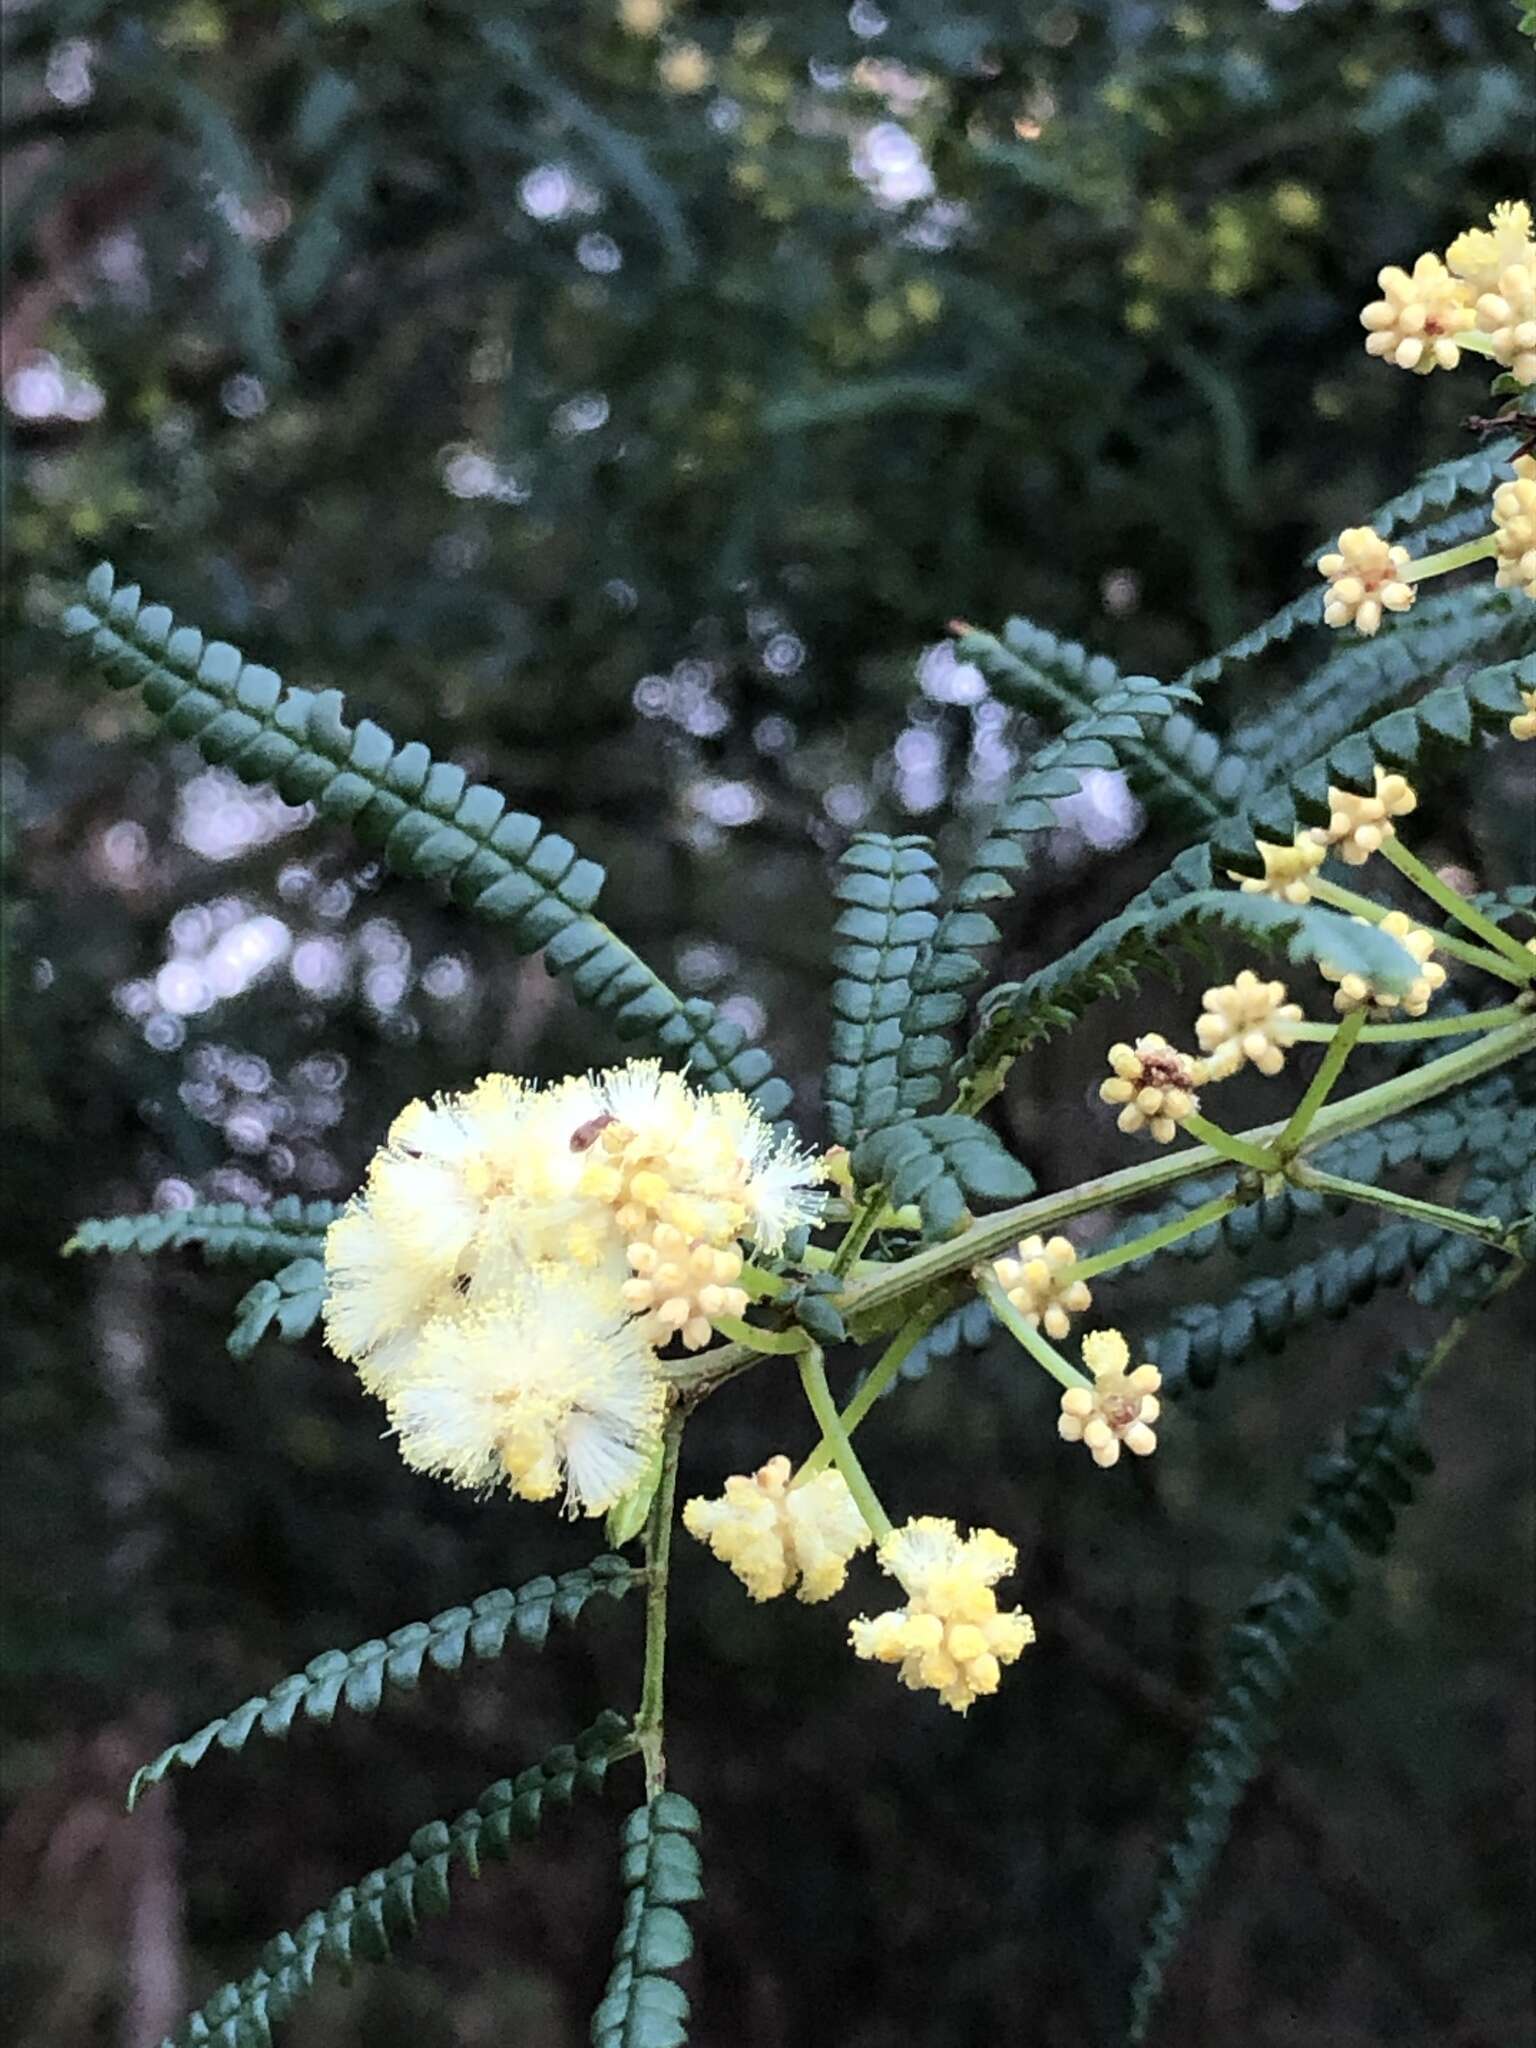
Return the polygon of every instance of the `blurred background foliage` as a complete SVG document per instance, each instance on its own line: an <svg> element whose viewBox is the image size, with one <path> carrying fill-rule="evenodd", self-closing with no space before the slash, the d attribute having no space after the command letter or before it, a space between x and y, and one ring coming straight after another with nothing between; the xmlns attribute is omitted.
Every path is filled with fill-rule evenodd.
<svg viewBox="0 0 1536 2048"><path fill-rule="evenodd" d="M47 621L100 552L194 622L464 763L609 865L606 916L668 976L769 1038L811 1132L826 1022L829 854L862 822L966 843L1030 736L946 650L945 622L1020 611L1166 677L1298 589L1305 552L1447 452L1481 386L1368 364L1354 318L1378 266L1444 240L1528 182L1534 71L1505 0L884 5L277 0L263 6L15 0L5 8L7 593L5 1174L8 1491L3 1872L15 1921L2 1988L19 2048L145 2047L271 1932L635 1688L639 1613L598 1613L535 1659L477 1668L379 1716L210 1765L121 1816L131 1766L315 1653L592 1553L592 1531L466 1500L404 1472L353 1381L312 1342L232 1365L220 1341L244 1274L55 1257L78 1216L203 1199L345 1194L399 1103L495 1066L559 1073L618 1051L554 983L293 810L146 738L144 714L67 676ZM749 2045L1110 2041L1216 1635L1254 1582L1312 1444L1354 1405L1417 1311L1358 1315L1183 1406L1157 1463L1102 1482L1056 1452L1048 1391L986 1351L938 1364L870 1425L869 1462L892 1501L1013 1531L1043 1641L1000 1701L959 1723L854 1664L826 1611L749 1608L734 1581L685 1543L678 1578L673 1772L707 1816L696 2039ZM1429 1435L1441 1464L1245 1815L1165 2008L1160 2041L1511 2044L1528 2040L1527 1911L1530 1399L1513 1306L1433 1393ZM578 2042L613 1933L609 1822L587 1812L476 1889L394 1969L316 1996L286 2028L293 2044ZM1009 920L1000 973L1044 961L1116 908L1168 855L1112 776L1073 801ZM1129 1009L1105 1004L1075 1045L1042 1047L1014 1072L1001 1120L1045 1187L1122 1161L1089 1084ZM1531 811L1497 752L1433 806L1430 852L1493 884L1518 871ZM690 1491L807 1439L794 1396L770 1366L710 1406L688 1439ZM1214 1269L1166 1269L1114 1288L1116 1318L1145 1331ZM1211 694L1212 723L1271 702L1296 665L1274 659ZM1183 1019L1190 991L1135 1007L1148 1024Z"/></svg>

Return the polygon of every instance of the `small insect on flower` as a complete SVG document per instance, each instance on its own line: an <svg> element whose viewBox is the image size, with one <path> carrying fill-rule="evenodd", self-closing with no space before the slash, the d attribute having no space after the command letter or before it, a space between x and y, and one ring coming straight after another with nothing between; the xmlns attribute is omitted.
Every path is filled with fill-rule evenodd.
<svg viewBox="0 0 1536 2048"><path fill-rule="evenodd" d="M1071 1316L1086 1311L1092 1304L1092 1293L1084 1281L1063 1282L1066 1273L1078 1258L1071 1240L1062 1234L1045 1241L1037 1234L1019 1242L1015 1254L997 1259L993 1269L1008 1298L1032 1327L1043 1327L1047 1336L1059 1341L1069 1333Z"/></svg>
<svg viewBox="0 0 1536 2048"><path fill-rule="evenodd" d="M1311 901L1310 878L1325 861L1325 849L1303 832L1288 847L1257 839L1254 845L1264 864L1263 877L1243 876L1230 872L1228 878L1238 883L1243 893L1266 895L1296 907Z"/></svg>
<svg viewBox="0 0 1536 2048"><path fill-rule="evenodd" d="M1336 549L1320 556L1317 567L1329 584L1323 611L1324 623L1337 629L1352 626L1363 636L1377 633L1385 611L1404 612L1412 607L1415 597L1414 586L1402 576L1411 561L1405 547L1388 545L1369 525L1341 531Z"/></svg>
<svg viewBox="0 0 1536 2048"><path fill-rule="evenodd" d="M1117 1464L1123 1446L1137 1456L1148 1456L1158 1447L1153 1426L1161 1410L1156 1394L1162 1380L1157 1368L1146 1362L1127 1372L1131 1354L1119 1330L1109 1329L1088 1334L1082 1345L1083 1363L1095 1378L1093 1388L1069 1387L1061 1397L1058 1431L1064 1441L1085 1443L1097 1465L1107 1469Z"/></svg>
<svg viewBox="0 0 1536 2048"><path fill-rule="evenodd" d="M1385 771L1378 763L1373 766L1375 793L1368 796L1335 787L1329 787L1330 825L1312 828L1312 837L1317 845L1335 852L1350 866L1361 866L1389 839L1396 835L1395 819L1412 813L1417 807L1417 793L1402 775Z"/></svg>
<svg viewBox="0 0 1536 2048"><path fill-rule="evenodd" d="M792 1486L790 1459L778 1454L751 1476L733 1475L726 1480L723 1495L717 1499L693 1498L683 1507L683 1525L737 1575L755 1601L774 1598L793 1588L801 1601L816 1604L842 1589L850 1559L873 1539L840 1473L830 1469Z"/></svg>
<svg viewBox="0 0 1536 2048"><path fill-rule="evenodd" d="M1015 1662L1035 1636L1032 1619L1020 1610L999 1612L993 1586L1014 1571L1017 1559L1014 1546L993 1530L979 1529L963 1540L951 1520L919 1516L896 1530L880 1545L879 1562L900 1584L908 1597L905 1606L850 1623L850 1640L858 1658L898 1664L901 1683L912 1689L934 1689L947 1707L964 1714L977 1698L997 1691L1002 1667Z"/></svg>
<svg viewBox="0 0 1536 2048"><path fill-rule="evenodd" d="M1155 1033L1140 1036L1133 1046L1121 1042L1111 1047L1108 1056L1114 1077L1100 1084L1100 1099L1120 1106L1117 1128L1131 1135L1145 1129L1156 1143L1169 1143L1173 1138L1180 1123L1199 1110L1198 1089L1207 1077L1202 1064L1173 1049L1163 1037Z"/></svg>

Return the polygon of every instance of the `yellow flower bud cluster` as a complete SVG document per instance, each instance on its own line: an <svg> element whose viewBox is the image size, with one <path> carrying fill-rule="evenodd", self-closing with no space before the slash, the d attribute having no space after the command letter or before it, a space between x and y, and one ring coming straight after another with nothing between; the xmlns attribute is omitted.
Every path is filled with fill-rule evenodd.
<svg viewBox="0 0 1536 2048"><path fill-rule="evenodd" d="M1157 1447L1154 1425L1161 1410L1156 1394L1162 1382L1158 1368L1144 1362L1128 1372L1130 1352L1120 1331L1109 1329L1087 1335L1082 1346L1083 1362L1094 1378L1093 1388L1071 1387L1061 1397L1058 1431L1064 1441L1085 1443L1098 1467L1109 1469L1119 1461L1122 1446L1137 1456L1149 1456Z"/></svg>
<svg viewBox="0 0 1536 2048"><path fill-rule="evenodd" d="M676 1334L693 1349L708 1341L714 1316L741 1313L742 1242L777 1251L788 1231L818 1214L817 1162L774 1133L744 1096L701 1093L648 1060L539 1089L507 1075L489 1075L464 1094L411 1104L396 1118L360 1192L326 1234L326 1340L385 1404L407 1462L466 1486L486 1488L504 1479L525 1499L548 1499L564 1482L573 1512L602 1513L639 1481L655 1448L665 1393L654 1350Z"/></svg>
<svg viewBox="0 0 1536 2048"><path fill-rule="evenodd" d="M999 1611L993 1587L1016 1568L1015 1546L992 1530L980 1529L962 1540L952 1520L919 1516L893 1532L879 1548L880 1566L898 1580L907 1596L904 1606L850 1623L850 1639L859 1658L898 1665L901 1682L912 1689L933 1689L947 1706L964 1715L977 1698L997 1691L1002 1667L1014 1663L1035 1635L1032 1619L1020 1610Z"/></svg>
<svg viewBox="0 0 1536 2048"><path fill-rule="evenodd" d="M1334 787L1329 788L1330 821L1327 827L1313 828L1312 836L1317 845L1335 852L1350 866L1360 866L1389 839L1395 836L1395 819L1412 813L1417 807L1417 793L1402 775L1385 771L1379 764L1374 766L1375 792L1368 796Z"/></svg>
<svg viewBox="0 0 1536 2048"><path fill-rule="evenodd" d="M1474 331L1486 339L1490 353L1523 384L1536 383L1536 248L1530 209L1523 201L1507 201L1491 210L1488 229L1469 229L1452 242L1443 260L1431 251L1418 256L1411 271L1391 265L1378 274L1382 297L1363 308L1367 353L1423 376L1436 369L1455 370L1463 354L1462 338Z"/></svg>
<svg viewBox="0 0 1536 2048"><path fill-rule="evenodd" d="M1206 989L1201 1013L1196 1025L1196 1038L1206 1058L1208 1078L1214 1082L1229 1078L1249 1063L1269 1078L1284 1068L1286 1049L1295 1042L1292 1026L1303 1019L1301 1005L1286 1000L1286 985L1279 981L1262 981L1252 970L1242 969L1233 984Z"/></svg>
<svg viewBox="0 0 1536 2048"><path fill-rule="evenodd" d="M1043 1327L1047 1336L1059 1341L1069 1333L1071 1316L1088 1310L1093 1298L1085 1281L1063 1283L1065 1275L1078 1257L1071 1240L1061 1234L1046 1240L1035 1234L1019 1242L1014 1255L999 1258L992 1269L1012 1304L1032 1327Z"/></svg>
<svg viewBox="0 0 1536 2048"><path fill-rule="evenodd" d="M813 1604L830 1598L844 1586L849 1561L873 1539L841 1475L832 1468L792 1486L790 1459L780 1454L769 1460L754 1476L729 1476L720 1499L690 1499L683 1511L683 1525L737 1575L754 1600L768 1600L794 1588L800 1601Z"/></svg>
<svg viewBox="0 0 1536 2048"><path fill-rule="evenodd" d="M1536 601L1536 457L1524 454L1514 461L1515 478L1499 485L1492 498L1497 555L1496 586L1517 590Z"/></svg>
<svg viewBox="0 0 1536 2048"><path fill-rule="evenodd" d="M1365 1006L1382 1013L1397 1013L1410 1018L1423 1016L1434 994L1446 981L1446 969L1431 957L1435 943L1434 934L1414 925L1405 912L1393 911L1380 921L1378 929L1396 939L1420 966L1421 971L1402 995L1377 990L1362 976L1319 962L1319 971L1327 979L1338 984L1334 998L1334 1009L1345 1014Z"/></svg>
<svg viewBox="0 0 1536 2048"><path fill-rule="evenodd" d="M1326 850L1303 832L1287 847L1260 840L1255 844L1264 865L1263 877L1229 875L1244 893L1262 894L1298 907L1311 900L1310 878L1323 863Z"/></svg>
<svg viewBox="0 0 1536 2048"><path fill-rule="evenodd" d="M1410 560L1406 548L1390 545L1367 525L1343 530L1335 550L1321 555L1317 568L1330 584L1323 610L1324 623L1335 628L1352 626L1365 637L1376 634L1386 611L1405 612L1414 604L1415 587L1402 576Z"/></svg>
<svg viewBox="0 0 1536 2048"><path fill-rule="evenodd" d="M1113 1077L1100 1085L1100 1100L1120 1107L1117 1128L1131 1135L1145 1129L1156 1143L1170 1143L1179 1125L1199 1109L1198 1089L1207 1077L1202 1064L1175 1050L1160 1034L1152 1033L1138 1037L1134 1044L1118 1043L1110 1048L1108 1058Z"/></svg>
<svg viewBox="0 0 1536 2048"><path fill-rule="evenodd" d="M1520 691L1525 709L1510 719L1509 731L1516 740L1524 741L1536 739L1536 689Z"/></svg>

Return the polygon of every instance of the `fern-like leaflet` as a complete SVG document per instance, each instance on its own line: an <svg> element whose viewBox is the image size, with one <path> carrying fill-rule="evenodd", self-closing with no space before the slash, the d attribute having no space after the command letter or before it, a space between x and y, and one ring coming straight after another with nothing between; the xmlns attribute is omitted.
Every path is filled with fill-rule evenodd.
<svg viewBox="0 0 1536 2048"><path fill-rule="evenodd" d="M236 1202L192 1205L178 1210L83 1220L62 1248L63 1257L82 1252L151 1255L162 1250L196 1247L209 1262L286 1263L297 1258L318 1258L323 1255L325 1231L340 1211L336 1204L284 1196L264 1210Z"/></svg>
<svg viewBox="0 0 1536 2048"><path fill-rule="evenodd" d="M443 1914L451 1904L450 1877L456 1862L472 1877L479 1877L484 1856L505 1861L515 1840L532 1838L547 1806L567 1807L575 1793L600 1793L611 1765L634 1751L627 1723L618 1714L606 1713L573 1744L560 1746L515 1779L497 1781L452 1822L435 1821L416 1831L405 1853L346 1888L293 1929L270 1940L256 1969L239 1981L226 1984L160 2048L271 2048L273 2022L284 2019L326 1966L348 1977L357 1962L388 1960L394 1942L416 1934L421 1916Z"/></svg>
<svg viewBox="0 0 1536 2048"><path fill-rule="evenodd" d="M1386 1376L1376 1398L1350 1418L1341 1449L1316 1458L1310 1467L1308 1496L1282 1538L1269 1573L1225 1638L1212 1704L1188 1776L1180 1828L1165 1852L1157 1896L1131 1990L1129 2043L1143 2043L1181 1934L1229 1835L1237 1807L1262 1766L1262 1755L1297 1684L1297 1662L1322 1641L1349 1604L1356 1583L1355 1550L1379 1557L1389 1546L1399 1511L1412 1497L1414 1480L1433 1467L1419 1436L1416 1393L1423 1359L1408 1359Z"/></svg>
<svg viewBox="0 0 1536 2048"><path fill-rule="evenodd" d="M463 907L502 926L519 953L543 952L549 971L568 975L577 998L601 1010L621 1040L648 1038L707 1086L742 1089L771 1117L786 1107L790 1093L761 1049L746 1047L744 1030L701 999L681 1000L592 913L604 870L528 814L507 811L505 798L415 742L400 746L370 719L347 725L341 693L287 688L272 669L245 662L238 650L176 623L166 606L143 604L136 585L117 586L110 564L101 564L86 581L86 601L67 610L61 624L115 688L141 687L145 701L173 735L193 740L206 759L252 783L272 783L289 802L312 802L321 814L381 846L384 859L401 874L444 884Z"/></svg>
<svg viewBox="0 0 1536 2048"><path fill-rule="evenodd" d="M857 835L842 856L835 892L840 909L835 934L830 1055L824 1082L828 1127L833 1140L845 1145L896 1120L903 1108L898 1061L918 963L937 926L935 863L928 841L916 835L893 839L874 833Z"/></svg>
<svg viewBox="0 0 1536 2048"><path fill-rule="evenodd" d="M692 1954L692 1933L680 1908L702 1898L701 1862L694 1838L701 1823L692 1803L675 1792L663 1791L629 1816L621 1833L621 1875L625 1898L612 1971L591 2025L592 2048L681 2048L687 2040L688 1996L671 1973Z"/></svg>
<svg viewBox="0 0 1536 2048"><path fill-rule="evenodd" d="M617 1602L636 1582L634 1569L622 1556L599 1555L586 1566L555 1577L539 1576L514 1590L499 1588L423 1622L411 1623L347 1651L329 1650L315 1657L304 1668L170 1747L135 1772L126 1797L130 1811L144 1791L175 1770L194 1769L213 1750L238 1753L253 1736L285 1739L297 1718L328 1726L340 1705L365 1716L377 1712L387 1691L414 1692L426 1667L458 1673L467 1656L485 1662L499 1657L510 1643L542 1650L552 1620L573 1624L591 1600L601 1595Z"/></svg>

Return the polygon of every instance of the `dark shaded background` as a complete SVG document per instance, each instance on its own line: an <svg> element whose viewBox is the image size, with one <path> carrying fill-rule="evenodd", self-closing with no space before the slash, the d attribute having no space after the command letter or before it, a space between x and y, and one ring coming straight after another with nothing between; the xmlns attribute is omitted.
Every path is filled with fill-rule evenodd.
<svg viewBox="0 0 1536 2048"><path fill-rule="evenodd" d="M539 966L361 860L355 846L150 737L145 713L65 673L46 619L101 552L191 619L488 777L609 865L605 915L665 973L766 1033L811 1134L826 1019L827 859L859 823L930 831L961 852L1029 737L943 655L944 622L1021 611L1165 677L1293 593L1306 551L1455 446L1479 381L1392 375L1364 358L1354 317L1378 265L1444 240L1529 180L1534 70L1507 4L924 6L413 6L390 0L60 4L6 8L8 633L5 1117L7 1556L4 2000L19 2048L145 2047L281 1926L637 1686L639 1603L381 1712L211 1763L121 1816L132 1765L316 1653L592 1553L592 1533L523 1507L482 1508L404 1470L350 1376L312 1343L232 1364L221 1340L243 1273L55 1257L79 1216L217 1196L344 1195L400 1102L497 1066L557 1074L619 1051ZM1183 1404L1155 1463L1103 1479L1056 1449L1048 1389L987 1352L937 1367L870 1424L868 1462L889 1500L1010 1530L1042 1639L996 1701L959 1722L847 1655L841 1610L761 1609L685 1538L676 1592L672 1769L705 1811L709 1892L692 1976L699 2043L1111 2043L1217 1635L1255 1580L1311 1450L1424 1317L1380 1304ZM1172 1985L1159 2042L1456 2045L1529 2041L1529 1303L1508 1303L1432 1393L1427 1430L1441 1467L1336 1643L1238 1829ZM613 1935L612 1816L582 1812L476 1888L393 1969L318 1991L285 2029L294 2047L579 2042ZM1168 856L1110 783L1074 809L1008 918L1000 975L1044 961L1115 908ZM1045 1188L1125 1161L1090 1084L1133 1009L1109 1005L1015 1071L1002 1119ZM1440 793L1415 844L1493 884L1509 878L1531 817L1507 748ZM711 1405L688 1436L688 1489L808 1441L796 1398L770 1365ZM1129 1330L1222 1283L1205 1265L1102 1289ZM1272 701L1315 646L1213 692L1215 724ZM1185 1028L1192 998L1151 991L1135 1018Z"/></svg>

